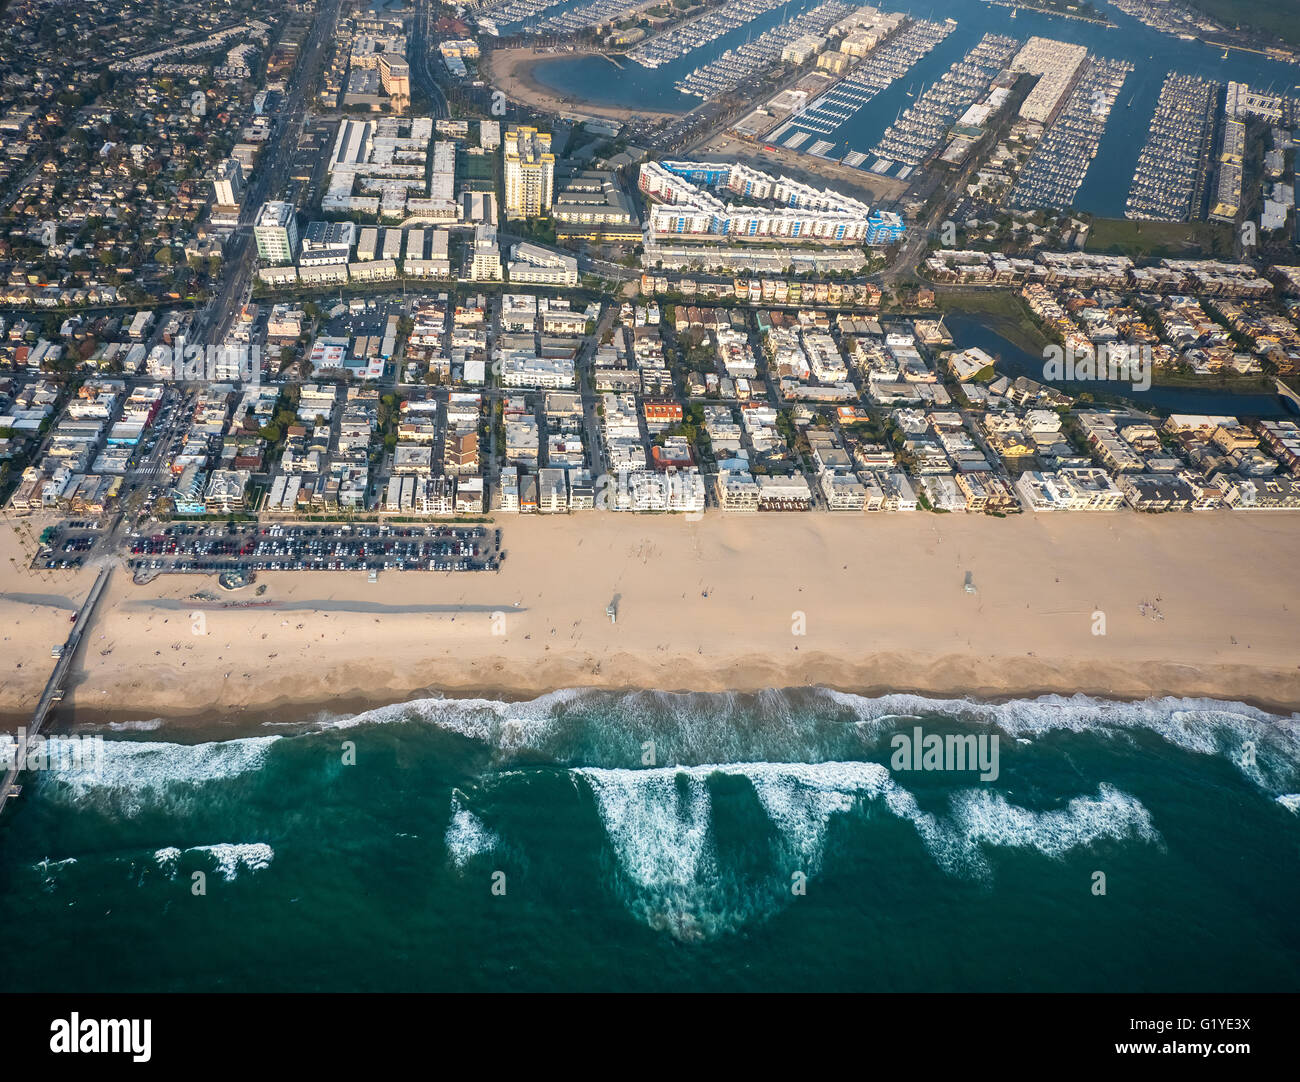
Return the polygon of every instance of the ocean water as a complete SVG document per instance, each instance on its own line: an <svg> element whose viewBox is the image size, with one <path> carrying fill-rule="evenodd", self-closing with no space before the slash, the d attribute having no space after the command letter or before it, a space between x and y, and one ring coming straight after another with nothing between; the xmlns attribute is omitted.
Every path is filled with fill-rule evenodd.
<svg viewBox="0 0 1300 1082"><path fill-rule="evenodd" d="M1103 216L1122 217L1138 156L1146 140L1164 78L1171 71L1225 82L1236 79L1279 94L1300 91L1300 68L1237 50L1226 53L1199 41L1187 41L1153 30L1104 1L1095 5L1116 24L1114 28L1022 10L1012 19L1012 9L974 0L935 0L927 5L881 3L882 10L909 12L913 17L939 21L952 17L959 25L912 69L826 138L836 143L829 155L841 159L850 149L868 153L900 112L989 33L1005 34L1023 41L1033 34L1084 45L1099 58L1128 61L1134 66L1111 113L1102 142L1075 201L1076 209ZM621 72L602 56L554 59L535 66L535 77L548 87L580 100L635 107L691 109L701 102L676 90L673 84L685 74L766 29L812 5L813 0L792 0L790 6L779 8L677 60L651 71L626 61Z"/></svg>
<svg viewBox="0 0 1300 1082"><path fill-rule="evenodd" d="M741 695L568 691L521 703L429 699L294 725L268 725L244 738L194 744L153 725L110 733L100 770L35 774L0 826L0 920L9 931L3 989L102 990L530 989L1219 990L1300 989L1300 722L1236 703L1172 700L1133 704L1055 697L996 704L895 695L872 699L812 688ZM998 736L999 775L894 770L891 736L923 732Z"/></svg>

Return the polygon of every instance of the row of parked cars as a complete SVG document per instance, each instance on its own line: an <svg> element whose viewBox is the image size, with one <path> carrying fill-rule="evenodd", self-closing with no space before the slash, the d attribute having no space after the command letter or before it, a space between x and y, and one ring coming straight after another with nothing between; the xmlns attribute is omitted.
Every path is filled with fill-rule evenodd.
<svg viewBox="0 0 1300 1082"><path fill-rule="evenodd" d="M160 533L132 536L127 564L134 569L179 573L246 572L292 570L366 571L395 570L463 571L496 569L500 562L500 532L480 527L427 526L399 527L373 525L303 526L243 524L207 525L185 523L168 526Z"/></svg>

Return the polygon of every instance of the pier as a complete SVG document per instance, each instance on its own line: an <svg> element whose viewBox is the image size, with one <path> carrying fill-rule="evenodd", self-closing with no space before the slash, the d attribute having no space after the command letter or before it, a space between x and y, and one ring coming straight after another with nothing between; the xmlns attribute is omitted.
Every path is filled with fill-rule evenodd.
<svg viewBox="0 0 1300 1082"><path fill-rule="evenodd" d="M27 727L22 747L15 747L14 763L7 768L0 786L0 815L11 798L17 796L22 789L17 783L19 772L18 764L24 760L26 751L38 737L52 707L63 698L64 684L86 628L111 574L111 567L106 566L101 569L77 615L71 631L63 646L46 686Z"/></svg>

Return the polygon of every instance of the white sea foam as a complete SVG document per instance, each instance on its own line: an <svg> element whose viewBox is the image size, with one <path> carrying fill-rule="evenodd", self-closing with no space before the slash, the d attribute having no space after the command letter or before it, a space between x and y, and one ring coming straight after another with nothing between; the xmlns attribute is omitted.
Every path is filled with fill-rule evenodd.
<svg viewBox="0 0 1300 1082"><path fill-rule="evenodd" d="M53 860L48 857L32 865L33 870L40 873L42 880L42 890L47 893L53 892L56 888L58 883L58 873L77 864L77 858L71 857Z"/></svg>
<svg viewBox="0 0 1300 1082"><path fill-rule="evenodd" d="M1112 734L1143 729L1188 752L1225 757L1251 781L1270 791L1294 777L1300 766L1300 714L1282 717L1243 703L1204 699L1163 698L1123 703L1079 694L1071 696L1051 695L993 703L967 699L942 699L910 694L894 694L873 698L825 689L820 692L830 701L854 711L866 736L882 733L899 713L944 715L995 727L1016 739L1037 738L1060 731Z"/></svg>
<svg viewBox="0 0 1300 1082"><path fill-rule="evenodd" d="M1162 847L1163 842L1146 808L1134 797L1104 783L1094 796L1075 796L1062 807L1042 811L1016 806L995 790L967 789L951 794L946 815L922 810L913 794L896 783L883 765L869 762L785 763L762 762L655 768L646 770L579 768L573 772L588 782L625 883L624 898L630 909L652 926L686 940L710 938L775 911L785 893L772 882L742 882L721 868L714 847L708 778L714 774L746 777L782 841L772 873L783 881L792 858L806 875L820 872L830 820L852 810L858 799L879 800L891 814L912 824L926 849L945 872L962 878L987 879L992 873L986 850L1001 848L1032 849L1054 860L1103 840L1136 840Z"/></svg>
<svg viewBox="0 0 1300 1082"><path fill-rule="evenodd" d="M478 856L492 852L499 843L499 837L464 805L459 791L453 791L451 806L451 818L445 836L445 843L449 858L458 869L464 869L471 860Z"/></svg>
<svg viewBox="0 0 1300 1082"><path fill-rule="evenodd" d="M1122 841L1133 838L1162 848L1163 842L1146 808L1134 797L1102 782L1095 797L1081 796L1070 799L1064 808L1038 811L1011 804L1002 794L993 791L971 789L952 794L949 801L950 815L944 820L918 823L918 830L935 860L948 872L959 875L972 873L986 878L990 873L983 848L1032 849L1052 859L1061 859L1072 850L1089 847L1102 840Z"/></svg>
<svg viewBox="0 0 1300 1082"><path fill-rule="evenodd" d="M1038 812L1010 804L1002 794L986 790L969 789L956 794L950 800L956 829L975 841L1000 847L1033 848L1050 857L1059 858L1072 849L1089 845L1102 838L1117 840L1132 836L1157 845L1160 840L1147 810L1136 798L1102 782L1095 797L1082 796L1071 798L1064 809Z"/></svg>
<svg viewBox="0 0 1300 1082"><path fill-rule="evenodd" d="M318 728L343 729L366 725L418 721L486 744L519 747L534 745L545 733L558 708L586 693L581 689L566 689L549 693L529 701L509 702L480 698L426 698L391 704L344 717L322 718L317 723Z"/></svg>
<svg viewBox="0 0 1300 1082"><path fill-rule="evenodd" d="M55 783L43 791L53 799L112 807L119 815L136 816L150 803L158 803L185 787L220 781L259 770L278 737L268 736L192 745L141 741L104 741L95 770L73 767L43 771L43 780Z"/></svg>
<svg viewBox="0 0 1300 1082"><path fill-rule="evenodd" d="M1300 794L1284 794L1277 797L1277 802L1294 814L1300 815Z"/></svg>
<svg viewBox="0 0 1300 1082"><path fill-rule="evenodd" d="M726 925L727 891L711 855L710 798L704 773L698 768L666 768L642 770L582 768L577 771L589 785L620 868L630 887L625 893L625 902L652 927L689 941L710 938Z"/></svg>
<svg viewBox="0 0 1300 1082"><path fill-rule="evenodd" d="M52 881L54 872L62 868L78 864L77 858L72 857L54 860L46 858L32 865L33 869L38 869L48 877L48 881Z"/></svg>
<svg viewBox="0 0 1300 1082"><path fill-rule="evenodd" d="M427 698L389 705L347 717L322 717L313 724L317 728L340 728L397 722L422 722L485 744L506 761L522 752L550 754L561 760L576 759L608 766L627 762L645 739L654 739L661 753L679 762L705 763L731 760L815 757L806 749L787 756L782 752L817 739L809 733L809 723L823 722L827 730L836 734L841 727L836 719L814 719L783 690L771 689L752 695L641 690L621 692L571 687L528 700L509 702L479 698Z"/></svg>
<svg viewBox="0 0 1300 1082"><path fill-rule="evenodd" d="M218 873L226 880L231 882L237 878L241 870L257 871L267 869L275 856L272 846L264 843L219 843L186 849L187 853L203 853L215 858Z"/></svg>
<svg viewBox="0 0 1300 1082"><path fill-rule="evenodd" d="M155 852L154 857L156 864L168 878L174 878L183 852L178 847L164 847Z"/></svg>
<svg viewBox="0 0 1300 1082"><path fill-rule="evenodd" d="M882 765L864 762L792 763L755 762L641 769L578 768L574 772L589 785L623 878L625 904L652 927L687 941L709 939L771 914L789 894L787 877L793 869L811 875L820 871L829 822L835 815L850 811L859 795L876 796L893 784ZM772 878L759 882L744 880L720 866L715 850L708 779L713 774L747 777L759 802L778 832L782 849L773 862Z"/></svg>
<svg viewBox="0 0 1300 1082"><path fill-rule="evenodd" d="M216 862L215 870L227 881L234 881L242 870L255 871L267 869L274 858L274 851L269 844L257 843L222 843L191 847L182 850L177 847L165 847L157 850L154 854L155 865L170 879L174 879L184 856L190 854L200 854Z"/></svg>
<svg viewBox="0 0 1300 1082"><path fill-rule="evenodd" d="M601 810L601 816L625 872L642 887L685 887L697 881L710 843L710 798L701 768L687 769L668 768L643 770L584 768L578 771L588 782ZM678 777L684 777L685 793L678 784Z"/></svg>
<svg viewBox="0 0 1300 1082"><path fill-rule="evenodd" d="M624 763L643 740L654 739L660 757L683 763L842 759L855 756L862 743L846 743L845 713L852 715L859 740L872 743L900 724L934 714L996 727L1020 744L1063 731L1133 736L1143 729L1188 752L1228 758L1245 776L1271 793L1289 791L1300 779L1300 714L1282 718L1240 702L1167 698L1121 703L1082 695L1052 695L996 703L899 693L872 698L826 689L770 689L754 695L651 691L614 692L572 687L518 703L479 698L426 698L317 722L318 727L340 728L398 721L421 721L482 743L508 761L520 752L549 754L561 761L581 761L609 767Z"/></svg>
<svg viewBox="0 0 1300 1082"><path fill-rule="evenodd" d="M859 796L876 797L892 783L884 766L867 762L830 762L817 764L752 763L717 767L718 772L743 775L749 780L762 807L782 838L789 856L798 861L797 869L811 875L820 871L829 823L833 816L850 811Z"/></svg>
<svg viewBox="0 0 1300 1082"><path fill-rule="evenodd" d="M164 721L160 718L153 719L115 722L110 722L107 727L112 732L148 731L156 731L162 727Z"/></svg>

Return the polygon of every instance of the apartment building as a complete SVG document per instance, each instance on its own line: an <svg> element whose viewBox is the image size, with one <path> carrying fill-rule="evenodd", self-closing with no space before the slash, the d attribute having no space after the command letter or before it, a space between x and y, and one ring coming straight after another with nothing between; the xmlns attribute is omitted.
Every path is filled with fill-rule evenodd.
<svg viewBox="0 0 1300 1082"><path fill-rule="evenodd" d="M538 217L549 213L553 201L555 157L551 150L551 136L530 126L510 127L506 132L503 146L506 213L510 217Z"/></svg>
<svg viewBox="0 0 1300 1082"><path fill-rule="evenodd" d="M267 201L260 209L254 224L254 234L259 258L269 263L282 265L293 262L298 252L299 240L295 213L292 204L279 201Z"/></svg>

